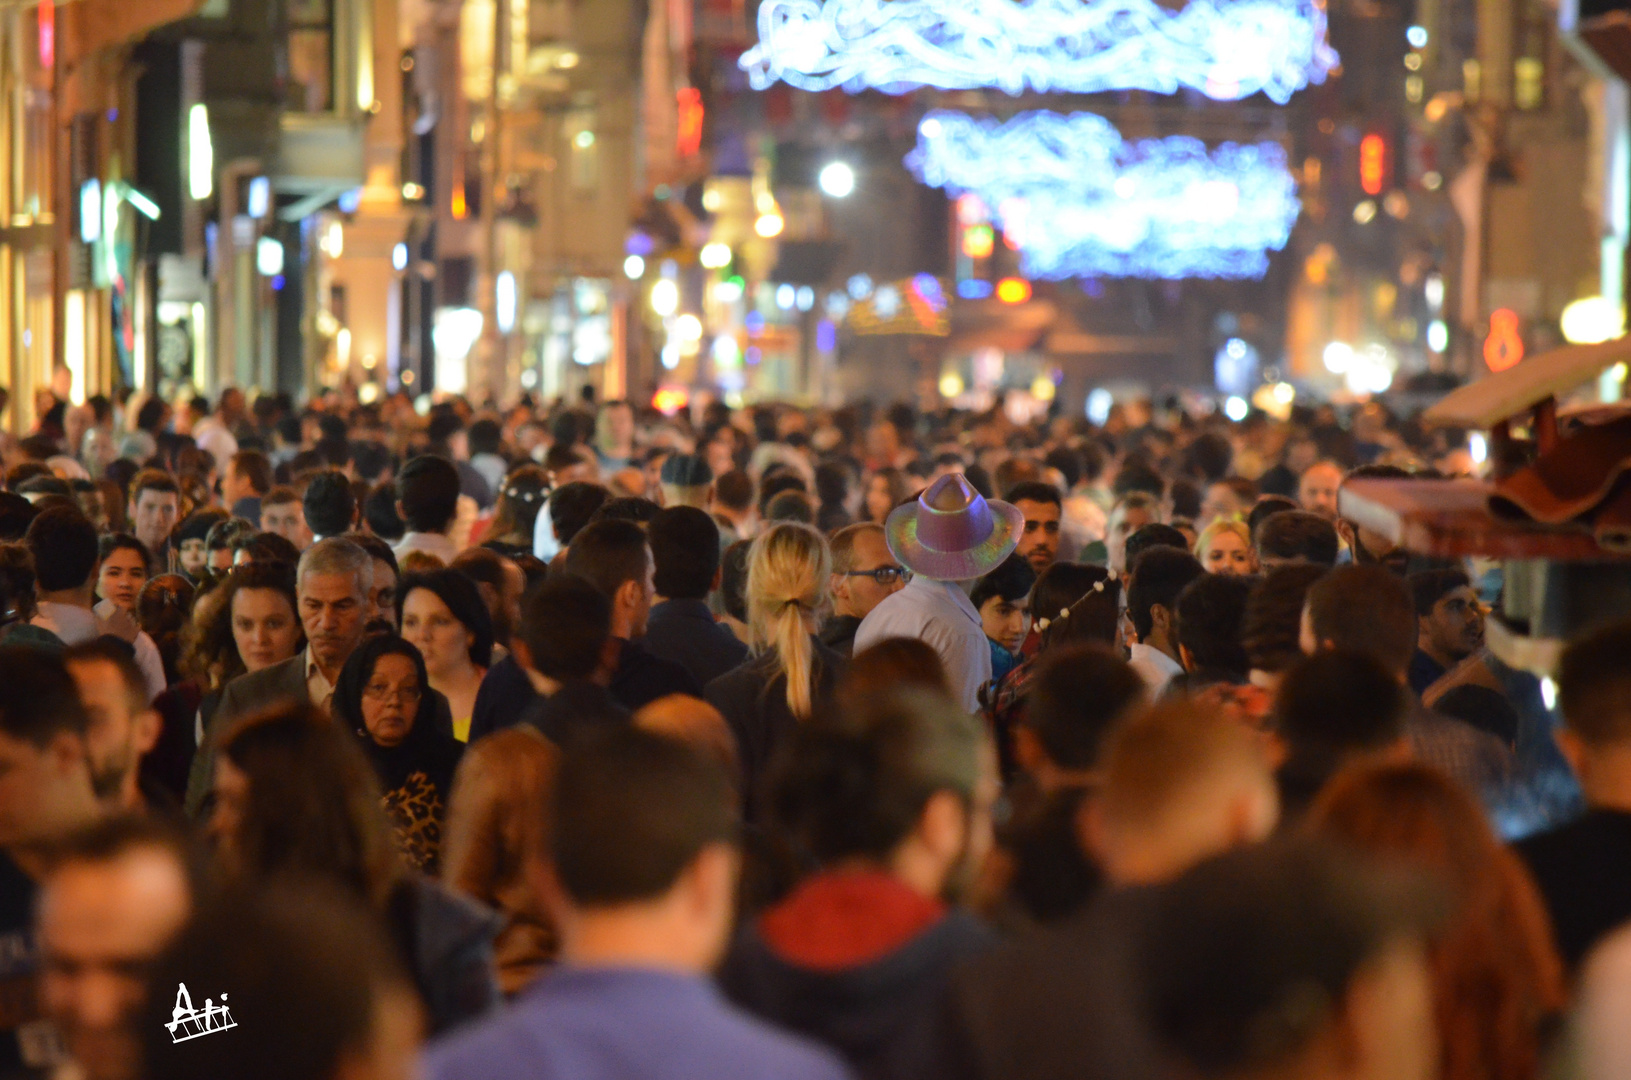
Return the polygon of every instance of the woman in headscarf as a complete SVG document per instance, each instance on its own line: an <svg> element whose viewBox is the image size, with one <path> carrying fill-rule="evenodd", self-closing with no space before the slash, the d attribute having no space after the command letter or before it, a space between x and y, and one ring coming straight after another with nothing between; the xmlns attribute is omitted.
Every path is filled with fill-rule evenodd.
<svg viewBox="0 0 1631 1080"><path fill-rule="evenodd" d="M436 874L440 863L443 823L455 772L464 747L436 722L431 688L422 654L412 645L396 635L379 635L366 639L352 654L338 678L333 701L334 718L355 732L378 775L383 794L382 805L392 825L398 850L409 865L427 874Z"/></svg>

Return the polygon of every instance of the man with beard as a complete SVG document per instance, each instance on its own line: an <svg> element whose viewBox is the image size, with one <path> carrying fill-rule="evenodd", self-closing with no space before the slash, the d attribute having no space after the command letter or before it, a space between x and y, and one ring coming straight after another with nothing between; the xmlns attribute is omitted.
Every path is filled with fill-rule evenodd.
<svg viewBox="0 0 1631 1080"><path fill-rule="evenodd" d="M845 1057L859 1077L915 1074L919 1027L944 990L955 965L984 950L994 939L974 917L956 905L993 844L991 810L999 792L994 745L978 721L938 694L903 693L867 703L840 719L814 720L798 725L771 785L774 830L821 867L745 928L721 968L720 982L734 1002L769 1021L828 1045Z"/></svg>
<svg viewBox="0 0 1631 1080"><path fill-rule="evenodd" d="M1468 576L1457 569L1419 571L1408 578L1414 599L1418 625L1418 644L1410 665L1409 680L1412 691L1419 694L1484 645L1484 612Z"/></svg>
<svg viewBox="0 0 1631 1080"><path fill-rule="evenodd" d="M53 865L41 888L36 923L42 959L41 1002L79 1076L87 1080L134 1080L142 1074L136 1016L148 995L142 974L187 920L194 890L185 837L168 824L147 816L120 815L86 828L53 849ZM158 986L156 993L166 994L171 988Z"/></svg>
<svg viewBox="0 0 1631 1080"><path fill-rule="evenodd" d="M1019 508L1024 517L1024 529L1015 553L1029 562L1034 572L1039 576L1055 562L1059 554L1062 505L1060 493L1052 485L1036 481L1018 483L1004 494L1004 500Z"/></svg>
<svg viewBox="0 0 1631 1080"><path fill-rule="evenodd" d="M172 801L160 789L144 790L139 778L141 758L155 747L163 725L159 714L149 707L143 675L127 646L104 636L71 648L63 657L91 722L84 736L93 792L112 811L141 812Z"/></svg>

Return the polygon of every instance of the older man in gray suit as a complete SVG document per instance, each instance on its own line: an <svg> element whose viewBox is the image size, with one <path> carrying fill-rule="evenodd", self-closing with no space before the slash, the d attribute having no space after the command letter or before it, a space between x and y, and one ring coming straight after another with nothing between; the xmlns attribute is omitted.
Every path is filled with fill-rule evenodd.
<svg viewBox="0 0 1631 1080"><path fill-rule="evenodd" d="M291 659L262 670L237 677L228 683L194 762L188 784L186 807L191 816L202 810L213 782L215 745L224 725L237 717L284 700L305 701L327 710L344 664L363 638L368 616L373 573L372 559L363 548L344 538L327 538L312 545L301 557L297 571L298 612L306 633L307 647Z"/></svg>

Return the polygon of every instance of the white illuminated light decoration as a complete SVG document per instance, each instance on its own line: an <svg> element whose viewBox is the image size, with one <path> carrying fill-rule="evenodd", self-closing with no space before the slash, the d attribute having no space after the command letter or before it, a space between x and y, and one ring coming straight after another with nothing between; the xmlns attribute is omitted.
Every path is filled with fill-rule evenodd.
<svg viewBox="0 0 1631 1080"><path fill-rule="evenodd" d="M192 105L188 114L188 163L189 193L194 201L207 200L213 193L214 156L207 105L200 103Z"/></svg>
<svg viewBox="0 0 1631 1080"><path fill-rule="evenodd" d="M498 275L495 284L495 317L500 333L509 334L515 329L518 303L518 286L514 273L506 270Z"/></svg>
<svg viewBox="0 0 1631 1080"><path fill-rule="evenodd" d="M1109 277L1257 279L1268 270L1268 251L1284 248L1301 208L1283 149L1276 143L1224 144L1209 152L1201 141L1183 136L1128 142L1102 117L1092 114L1023 113L1004 123L939 110L920 123L918 146L906 163L925 183L957 194L974 193L988 206L1016 210L1048 227L1024 230L1023 270L1031 278Z"/></svg>
<svg viewBox="0 0 1631 1080"><path fill-rule="evenodd" d="M759 42L739 61L756 90L781 80L800 89L905 92L925 85L947 90L991 87L1010 93L1091 93L1134 89L1165 93L1193 88L1216 100L1239 100L1260 91L1281 105L1309 83L1322 83L1339 59L1326 40L1327 17L1320 0L1195 0L1174 11L1152 0L765 0L758 11Z"/></svg>

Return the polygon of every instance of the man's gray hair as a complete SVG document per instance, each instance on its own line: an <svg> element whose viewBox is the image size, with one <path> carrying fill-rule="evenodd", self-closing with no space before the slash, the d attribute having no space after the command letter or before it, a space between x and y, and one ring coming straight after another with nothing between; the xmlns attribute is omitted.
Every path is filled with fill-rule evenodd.
<svg viewBox="0 0 1631 1080"><path fill-rule="evenodd" d="M339 537L333 537L318 541L305 551L300 559L297 570L297 585L310 574L354 574L361 595L366 598L372 589L373 575L373 560L366 550L352 541Z"/></svg>

